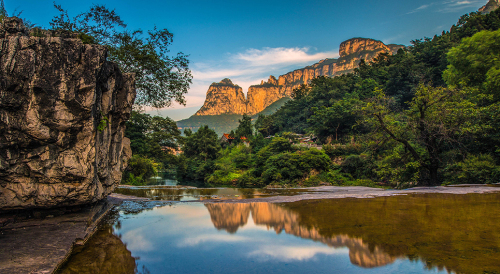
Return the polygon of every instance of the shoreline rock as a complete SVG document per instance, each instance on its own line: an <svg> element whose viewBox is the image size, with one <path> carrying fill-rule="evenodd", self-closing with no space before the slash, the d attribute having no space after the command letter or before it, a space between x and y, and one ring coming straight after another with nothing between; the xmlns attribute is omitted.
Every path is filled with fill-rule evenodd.
<svg viewBox="0 0 500 274"><path fill-rule="evenodd" d="M44 37L30 36L19 18L5 18L0 28L0 211L71 206L93 203L102 199L111 193L121 180L121 176L131 155L130 140L124 137L125 123L129 118L135 96L135 80L133 74L122 74L116 64L107 61L107 50L104 46L83 44L81 39L60 37L45 33Z"/></svg>

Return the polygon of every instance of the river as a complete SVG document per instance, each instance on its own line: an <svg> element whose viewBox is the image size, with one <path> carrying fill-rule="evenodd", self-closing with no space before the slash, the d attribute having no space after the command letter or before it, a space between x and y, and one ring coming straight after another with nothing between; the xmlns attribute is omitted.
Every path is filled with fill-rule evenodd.
<svg viewBox="0 0 500 274"><path fill-rule="evenodd" d="M190 202L175 202L157 201L125 202L110 215L107 221L85 246L76 249L59 273L410 273L500 273L500 193L483 194L412 194L363 199L346 198L342 199L306 200L290 203L249 202L245 203L232 202L200 203L191 195ZM141 194L141 190L152 190L156 187L136 188L136 194ZM231 190L234 195L239 190Z"/></svg>

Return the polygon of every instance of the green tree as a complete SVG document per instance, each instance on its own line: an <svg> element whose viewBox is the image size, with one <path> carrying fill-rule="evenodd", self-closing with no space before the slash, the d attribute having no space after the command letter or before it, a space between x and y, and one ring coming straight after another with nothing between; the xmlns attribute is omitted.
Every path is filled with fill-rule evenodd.
<svg viewBox="0 0 500 274"><path fill-rule="evenodd" d="M206 125L199 128L198 131L186 137L183 147L183 153L186 157L200 159L205 161L210 160L214 160L217 156L217 154L220 149L220 145L217 134L211 129Z"/></svg>
<svg viewBox="0 0 500 274"><path fill-rule="evenodd" d="M181 133L178 129L176 124L172 119L157 116L151 117L150 115L141 113L133 110L130 120L126 124L125 136L131 140L131 148L134 155L141 155L152 159L163 164L166 167L175 163L176 161L171 151L178 149L179 145L182 141Z"/></svg>
<svg viewBox="0 0 500 274"><path fill-rule="evenodd" d="M420 183L424 184L435 185L440 183L439 170L442 166L442 156L446 147L461 147L463 139L469 134L474 131L477 126L474 122L474 118L478 112L476 104L468 100L468 94L464 91L455 91L443 88L434 88L421 84L417 89L414 99L409 103L409 109L402 112L396 112L392 107L395 98L388 97L381 89L375 89L375 97L369 101L363 109L368 121L374 129L373 135L380 133L382 138L389 138L403 145L407 153L409 153L420 171L419 178Z"/></svg>
<svg viewBox="0 0 500 274"><path fill-rule="evenodd" d="M485 30L477 33L471 37L463 39L460 45L451 49L448 53L448 60L450 64L444 73L443 77L449 85L454 85L464 87L475 87L494 96L494 101L498 101L500 97L500 30L490 31Z"/></svg>
<svg viewBox="0 0 500 274"><path fill-rule="evenodd" d="M249 139L252 137L253 133L253 128L251 120L251 117L245 114L244 114L242 118L243 119L238 120L239 124L235 132L234 136L238 141L241 137L245 137Z"/></svg>
<svg viewBox="0 0 500 274"><path fill-rule="evenodd" d="M146 34L141 30L129 30L126 25L114 10L110 10L103 5L92 5L89 10L71 18L61 5L53 4L60 14L54 17L50 23L52 29L79 33L82 40L86 43L94 43L106 46L109 54L108 58L119 65L123 72L135 74L137 92L136 103L140 105L145 105L159 108L168 106L174 101L185 105L184 95L188 91L192 76L188 66L189 62L186 55L181 52L174 56L168 56L168 48L173 41L173 34L166 29L157 29L156 26Z"/></svg>

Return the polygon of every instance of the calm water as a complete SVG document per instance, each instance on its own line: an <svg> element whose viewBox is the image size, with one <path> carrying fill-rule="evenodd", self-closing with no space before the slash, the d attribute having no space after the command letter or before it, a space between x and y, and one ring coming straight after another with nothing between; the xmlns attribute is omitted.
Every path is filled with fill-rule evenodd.
<svg viewBox="0 0 500 274"><path fill-rule="evenodd" d="M60 273L334 273L500 273L500 194L480 194L461 195L431 194L425 195L411 195L362 199L313 200L282 204L256 203L238 204L218 203L214 204L188 203L176 203L160 207L154 202L138 204L127 202L119 208L83 248L77 249Z"/></svg>
<svg viewBox="0 0 500 274"><path fill-rule="evenodd" d="M281 195L291 196L309 192L307 189L246 189L224 188L190 188L166 186L141 186L139 187L118 187L115 191L115 193L126 195L149 198L153 200L185 201L189 201L213 199L217 199L221 200L228 199L244 199L269 197Z"/></svg>

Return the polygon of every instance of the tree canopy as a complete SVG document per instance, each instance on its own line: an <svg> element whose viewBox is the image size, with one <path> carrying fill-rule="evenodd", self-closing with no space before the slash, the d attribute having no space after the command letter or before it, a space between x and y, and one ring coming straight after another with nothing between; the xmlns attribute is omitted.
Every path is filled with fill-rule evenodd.
<svg viewBox="0 0 500 274"><path fill-rule="evenodd" d="M108 59L118 64L123 72L135 74L137 91L136 104L159 108L171 105L172 101L185 104L184 96L187 92L192 81L192 75L188 67L189 63L188 56L180 52L174 56L169 56L168 48L173 41L173 34L166 29L159 29L155 27L145 33L141 30L130 30L125 23L114 10L109 10L106 6L94 4L89 10L72 17L60 5L54 4L55 8L59 11L59 15L54 17L50 23L52 29L79 33L80 39L85 43L105 45L108 49Z"/></svg>

